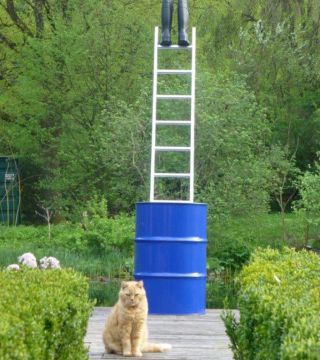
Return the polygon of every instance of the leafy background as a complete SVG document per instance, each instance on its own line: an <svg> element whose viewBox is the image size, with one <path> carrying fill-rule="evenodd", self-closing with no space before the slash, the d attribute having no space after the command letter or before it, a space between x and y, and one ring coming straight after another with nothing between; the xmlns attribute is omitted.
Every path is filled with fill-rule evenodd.
<svg viewBox="0 0 320 360"><path fill-rule="evenodd" d="M132 273L134 214L134 203L148 199L150 161L153 52L153 29L160 21L161 0L0 0L0 154L19 159L20 178L17 185L21 192L22 228L0 228L2 265L15 260L18 252L33 250L39 256L54 254L62 258L65 266L76 266L94 281L99 277L118 280ZM197 27L198 43L197 54L196 161L196 201L208 202L209 276L212 281L208 300L212 306L221 305L225 292L233 292L232 277L249 258L253 248L260 246L280 247L285 244L290 246L319 248L320 193L317 189L319 184L320 76L320 3L315 0L189 0L191 23ZM185 196L186 183L167 181L157 184L157 196ZM188 110L175 104L164 104L159 109L159 118L188 119ZM189 82L163 77L160 91L182 93L188 90ZM186 68L190 60L184 54L173 59L165 55L160 62L161 66L173 68L181 64ZM163 133L161 141L172 143L184 141L188 134L174 130ZM177 154L167 161L159 159L160 167L186 168L185 160ZM112 264L112 274L100 269L103 262ZM173 37L177 36L175 15ZM222 289L220 299L213 297Z"/></svg>

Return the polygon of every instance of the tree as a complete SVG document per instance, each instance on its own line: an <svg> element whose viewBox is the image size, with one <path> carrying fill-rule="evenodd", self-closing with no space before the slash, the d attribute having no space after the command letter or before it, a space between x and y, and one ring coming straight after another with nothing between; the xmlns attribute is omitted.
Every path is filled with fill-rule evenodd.
<svg viewBox="0 0 320 360"><path fill-rule="evenodd" d="M313 225L319 228L320 222L320 200L319 196L320 192L320 165L319 161L315 161L313 172L310 169L300 176L298 182L299 194L301 198L295 202L295 210L298 214L302 216L305 222L305 244L307 244L309 240L309 235L310 226Z"/></svg>
<svg viewBox="0 0 320 360"><path fill-rule="evenodd" d="M268 184L270 180L270 164L268 158L268 149L271 133L271 128L263 109L258 105L254 96L246 86L244 81L235 74L221 74L214 76L206 73L201 82L202 86L198 93L199 101L197 118L198 122L196 159L197 169L197 191L201 200L209 203L212 214L217 217L228 215L245 215L253 212L266 211L269 203Z"/></svg>
<svg viewBox="0 0 320 360"><path fill-rule="evenodd" d="M88 180L88 164L100 164L96 169L109 169L116 160L100 156L102 151L94 145L100 140L96 137L103 131L107 131L108 124L102 125L102 114L114 112L115 118L119 119L119 113L126 106L117 99L125 98L128 108L138 100L152 71L151 58L152 48L148 46L147 38L153 35L146 30L147 25L139 14L144 4L125 1L91 1L65 0L56 2L39 0L27 2L25 1L1 1L0 20L16 30L13 34L3 26L4 35L8 41L0 44L1 53L7 58L0 85L3 90L0 95L0 125L4 130L2 144L9 143L20 160L24 175L35 172L32 177L25 179L24 188L30 193L36 193L41 198L46 198L51 206L59 196L58 189L76 200L79 193L73 188L74 184L61 175L66 168L75 170L76 155L79 163L77 167L79 178ZM92 171L90 181L99 192L104 192L106 184L101 185L102 178ZM110 209L115 211L120 208L109 198L110 202ZM127 179L116 178L125 185ZM150 6L146 6L145 14L151 11ZM145 118L136 120L139 125ZM108 195L115 200L116 194ZM78 201L83 200L84 191ZM85 167L82 159L87 159ZM14 42L14 49L9 45ZM1 151L6 152L5 145ZM31 202L32 208L36 204ZM127 119L125 114L122 119Z"/></svg>
<svg viewBox="0 0 320 360"><path fill-rule="evenodd" d="M319 145L318 134L320 125L318 112L319 104L319 62L320 56L318 43L320 38L320 6L318 1L312 0L273 1L250 0L233 0L217 3L213 2L207 6L207 17L200 22L198 32L204 34L199 41L204 57L210 68L228 71L232 70L246 77L247 84L254 92L259 103L266 108L266 116L274 123L273 130L273 142L289 148L289 152L293 153L297 149L296 158L299 168L305 170L310 162L314 162Z"/></svg>

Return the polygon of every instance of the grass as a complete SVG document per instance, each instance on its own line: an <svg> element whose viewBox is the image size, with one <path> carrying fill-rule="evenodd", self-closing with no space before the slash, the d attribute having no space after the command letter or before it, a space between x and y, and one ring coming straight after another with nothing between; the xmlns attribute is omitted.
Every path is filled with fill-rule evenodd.
<svg viewBox="0 0 320 360"><path fill-rule="evenodd" d="M16 228L0 227L0 267L5 267L10 264L17 262L17 257L25 252L32 252L39 259L45 256L54 256L60 260L62 267L71 267L88 277L90 288L90 297L97 299L97 305L111 306L116 301L119 287L122 280L131 278L133 273L133 250L125 251L116 249L98 252L83 247L82 243L77 247L72 246L77 239L78 228L74 225L65 224L54 229L57 240L48 243L46 227L20 226ZM245 218L234 218L218 223L208 223L208 255L207 268L208 272L207 295L207 308L222 308L225 298L228 297L230 306L236 307L236 291L233 280L234 276L248 260L252 251L257 247L268 247L279 248L285 245L300 247L305 243L305 225L302 220L294 214L287 214L285 222L286 239L284 239L284 228L279 214L268 214ZM319 244L319 229L312 226L309 230L309 243ZM63 243L64 233L67 239Z"/></svg>
<svg viewBox="0 0 320 360"><path fill-rule="evenodd" d="M218 223L210 223L208 229L208 235L210 246L213 251L220 248L227 239L240 240L255 247L259 246L264 247L270 246L273 247L280 247L286 244L298 245L305 242L305 224L303 220L295 214L292 213L286 214L285 221L285 228L283 227L280 214L276 213L270 214L258 215L250 217L244 217L230 218L225 221ZM318 229L313 227L310 234L310 241L317 237ZM284 231L286 234L286 240L284 240Z"/></svg>
<svg viewBox="0 0 320 360"><path fill-rule="evenodd" d="M133 259L116 250L111 253L107 253L102 255L91 253L84 253L80 254L72 253L68 250L64 249L40 248L32 244L27 244L17 247L13 247L9 245L0 247L0 267L5 267L12 263L17 263L17 257L26 252L31 252L39 259L45 256L53 256L59 259L62 267L66 268L71 267L88 277L89 285L89 295L91 299L96 299L96 305L111 306L115 303L117 298L120 284L123 279L129 279L132 273Z"/></svg>
<svg viewBox="0 0 320 360"><path fill-rule="evenodd" d="M258 247L264 247L280 248L284 246L289 246L300 248L308 244L316 248L320 247L319 227L313 226L309 228L308 239L306 236L306 224L302 218L292 213L286 214L284 225L279 213L274 213L241 218L230 218L223 222L217 223L210 223L208 227L208 252L207 269L208 273L207 296L207 308L219 308L223 307L225 298L228 298L228 305L233 308L237 306L236 291L234 279L244 264L248 262L251 252Z"/></svg>

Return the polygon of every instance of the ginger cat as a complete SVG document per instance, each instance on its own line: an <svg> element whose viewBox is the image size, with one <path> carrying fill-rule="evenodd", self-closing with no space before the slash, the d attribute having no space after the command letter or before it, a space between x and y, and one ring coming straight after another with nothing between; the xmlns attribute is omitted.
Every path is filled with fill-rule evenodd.
<svg viewBox="0 0 320 360"><path fill-rule="evenodd" d="M172 345L166 344L154 344L148 343L147 317L148 311L148 305L145 290L143 286L143 282L127 281L129 282L122 282L121 288L119 294L119 300L113 308L107 320L103 334L103 338L105 349L107 353L114 353L126 356L130 356L141 357L143 352L162 352L170 349Z"/></svg>

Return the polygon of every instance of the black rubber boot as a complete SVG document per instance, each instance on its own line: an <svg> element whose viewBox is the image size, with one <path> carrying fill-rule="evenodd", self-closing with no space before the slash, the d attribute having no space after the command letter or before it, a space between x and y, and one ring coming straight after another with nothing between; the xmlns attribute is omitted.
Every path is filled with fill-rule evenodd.
<svg viewBox="0 0 320 360"><path fill-rule="evenodd" d="M178 45L183 46L189 46L188 36L189 18L188 5L187 0L178 0Z"/></svg>
<svg viewBox="0 0 320 360"><path fill-rule="evenodd" d="M173 11L173 0L163 0L162 3L162 36L161 45L164 46L171 46L172 43L171 38L172 19Z"/></svg>

